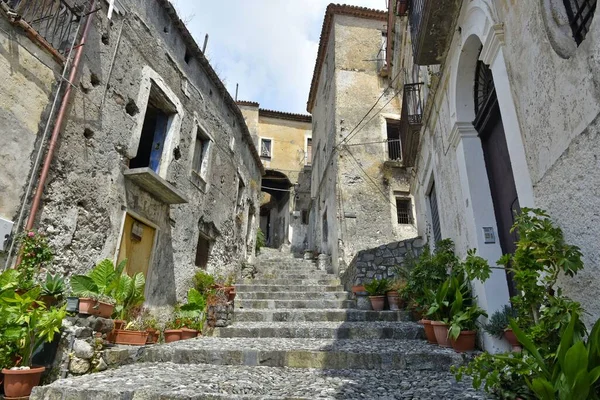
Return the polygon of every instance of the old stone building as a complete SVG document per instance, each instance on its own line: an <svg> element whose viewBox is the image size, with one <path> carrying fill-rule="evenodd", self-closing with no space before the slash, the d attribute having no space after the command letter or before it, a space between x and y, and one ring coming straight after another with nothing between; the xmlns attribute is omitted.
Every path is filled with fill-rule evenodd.
<svg viewBox="0 0 600 400"><path fill-rule="evenodd" d="M410 192L410 176L407 171L408 160L404 157L400 137L400 102L393 87L389 83L389 67L385 64L387 24L387 13L359 7L331 4L327 9L322 29L318 53L307 106L313 117L313 162L311 188L312 193L310 246L320 252L331 256L332 270L342 274L360 251L416 236L414 207Z"/></svg>
<svg viewBox="0 0 600 400"><path fill-rule="evenodd" d="M460 255L473 247L493 265L502 254L513 252L515 237L510 233L514 212L523 207L544 208L563 230L567 241L580 247L584 255L585 269L574 278L565 279L561 284L569 296L582 303L588 313L587 323L600 318L600 282L597 278L600 263L599 226L600 192L598 118L600 107L596 82L598 77L596 56L600 47L600 27L594 14L596 2L526 1L425 1L413 3L406 14L406 1L391 1L389 35L392 39L391 71L411 71L398 86L420 84L423 98L422 128L405 132L410 140L418 142L414 149L415 164L411 192L415 200L418 232L433 242L441 237L453 239ZM479 303L491 313L508 302L510 281L501 270L496 270L490 280L476 288ZM415 105L405 101L402 108L409 110ZM487 347L493 347L493 341L486 337Z"/></svg>
<svg viewBox="0 0 600 400"><path fill-rule="evenodd" d="M279 248L285 244L290 244L292 252L299 253L308 247L308 221L310 201L310 184L312 153L312 143L311 116L263 109L256 102L240 101L238 103L244 116L255 144L259 150L261 159L266 172L263 177L261 190L263 194L260 211L260 228L264 233L268 247Z"/></svg>
<svg viewBox="0 0 600 400"><path fill-rule="evenodd" d="M253 257L263 167L241 112L168 0L132 0L125 6L117 1L76 1L69 8L57 0L56 7L40 7L41 1L3 1L0 16L0 68L3 78L0 83L0 217L13 238L22 231L28 214L28 225L47 233L56 254L54 268L65 275L87 271L101 258L128 259L128 273L141 271L147 276L146 299L149 306L172 304L186 293L195 270L206 269L213 274L233 274L241 262ZM8 266L13 262L16 249L8 242L0 250ZM53 21L66 34L58 38L51 35L58 30L34 24L41 19ZM59 134L50 164L46 158L50 132ZM32 196L42 194L38 213L32 217ZM49 167L47 178L36 191L40 169ZM72 65L79 69L74 82L67 81ZM62 115L60 110L68 86L71 93ZM86 38L84 46L78 45L79 37ZM77 52L81 48L81 60L77 66ZM91 10L89 31L85 25Z"/></svg>

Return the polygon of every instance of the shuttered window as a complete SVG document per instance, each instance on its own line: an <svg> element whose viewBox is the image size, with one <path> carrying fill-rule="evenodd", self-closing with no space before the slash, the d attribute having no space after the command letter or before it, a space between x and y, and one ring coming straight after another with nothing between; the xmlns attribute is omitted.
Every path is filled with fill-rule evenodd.
<svg viewBox="0 0 600 400"><path fill-rule="evenodd" d="M429 195L429 199L431 214L431 222L434 240L436 243L442 240L442 236L438 208L437 195L436 191L435 184L433 184Z"/></svg>

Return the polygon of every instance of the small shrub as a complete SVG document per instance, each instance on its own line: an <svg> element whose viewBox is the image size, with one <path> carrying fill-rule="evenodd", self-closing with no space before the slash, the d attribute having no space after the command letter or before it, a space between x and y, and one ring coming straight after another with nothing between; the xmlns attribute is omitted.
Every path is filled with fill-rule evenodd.
<svg viewBox="0 0 600 400"><path fill-rule="evenodd" d="M266 239L264 234L260 228L258 228L257 231L255 247L256 247L256 252L258 253L262 247L265 247L266 243Z"/></svg>
<svg viewBox="0 0 600 400"><path fill-rule="evenodd" d="M194 276L193 280L195 289L202 294L206 294L211 288L215 283L215 278L211 275L203 271L198 271Z"/></svg>

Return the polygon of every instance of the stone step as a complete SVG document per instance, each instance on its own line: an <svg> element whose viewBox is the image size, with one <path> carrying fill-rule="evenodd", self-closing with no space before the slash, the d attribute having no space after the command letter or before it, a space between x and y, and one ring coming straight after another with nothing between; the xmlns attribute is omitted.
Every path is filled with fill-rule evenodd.
<svg viewBox="0 0 600 400"><path fill-rule="evenodd" d="M235 305L236 309L259 309L317 309L321 308L326 309L341 309L356 308L356 300L305 300L268 300L236 299Z"/></svg>
<svg viewBox="0 0 600 400"><path fill-rule="evenodd" d="M244 292L335 292L344 291L344 287L340 285L289 285L257 284L253 283L247 284L243 283L241 284L236 284L236 290L238 294Z"/></svg>
<svg viewBox="0 0 600 400"><path fill-rule="evenodd" d="M439 347L420 340L360 340L264 338L224 338L200 337L146 348L142 361L151 362L171 362L183 364L210 364L328 369L398 369L448 371L452 365L463 365L463 357L451 349Z"/></svg>
<svg viewBox="0 0 600 400"><path fill-rule="evenodd" d="M410 316L408 312L404 311L375 311L351 309L304 309L252 310L236 309L234 313L234 318L235 322L289 322L293 321L300 322L341 322L386 321L410 321Z"/></svg>
<svg viewBox="0 0 600 400"><path fill-rule="evenodd" d="M259 269L263 268L286 269L291 270L301 268L306 268L317 269L317 264L314 262L303 260L297 260L259 260L256 264Z"/></svg>
<svg viewBox="0 0 600 400"><path fill-rule="evenodd" d="M334 286L342 284L339 278L323 279L259 279L245 279L239 283L245 284L264 285L262 284L281 285L307 285L311 286L316 285L321 285Z"/></svg>
<svg viewBox="0 0 600 400"><path fill-rule="evenodd" d="M213 336L231 338L238 337L261 338L303 338L326 339L396 339L411 340L424 338L424 331L421 325L411 322L382 322L375 322L263 322L253 323L247 322L237 323L225 328L214 329Z"/></svg>
<svg viewBox="0 0 600 400"><path fill-rule="evenodd" d="M486 399L485 395L474 390L469 378L457 383L449 372L395 370L391 371L377 370L317 370L290 368L231 366L205 364L187 365L168 363L142 363L94 374L60 380L50 385L35 387L30 400L62 399L79 400L164 400L168 399L185 400L244 399L248 400L263 399L278 400L289 399L304 400L317 398L322 399L437 399L451 400Z"/></svg>
<svg viewBox="0 0 600 400"><path fill-rule="evenodd" d="M255 279L270 279L268 280L277 279L293 280L312 279L316 279L320 280L327 279L334 279L339 278L333 274L329 274L319 271L314 271L307 273L288 273L282 272L264 273L260 272L256 275Z"/></svg>
<svg viewBox="0 0 600 400"><path fill-rule="evenodd" d="M238 291L236 299L245 299L243 300L255 299L290 300L309 300L313 299L334 300L348 300L349 293L344 291L334 292L317 291L309 292L279 291L281 292L242 292Z"/></svg>

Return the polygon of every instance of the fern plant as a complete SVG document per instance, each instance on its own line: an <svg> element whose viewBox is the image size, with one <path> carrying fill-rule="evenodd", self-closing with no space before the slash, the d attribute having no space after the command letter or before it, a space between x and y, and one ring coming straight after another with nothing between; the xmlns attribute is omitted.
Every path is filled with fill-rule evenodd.
<svg viewBox="0 0 600 400"><path fill-rule="evenodd" d="M367 293L371 296L380 296L385 295L388 290L390 285L388 279L382 278L384 279L375 279L368 283L364 285Z"/></svg>
<svg viewBox="0 0 600 400"><path fill-rule="evenodd" d="M141 272L137 272L132 278L126 274L121 274L118 279L113 293L116 303L114 314L118 319L125 320L130 310L135 307L140 306L144 301L145 280L144 276Z"/></svg>

